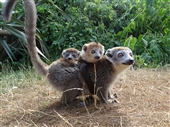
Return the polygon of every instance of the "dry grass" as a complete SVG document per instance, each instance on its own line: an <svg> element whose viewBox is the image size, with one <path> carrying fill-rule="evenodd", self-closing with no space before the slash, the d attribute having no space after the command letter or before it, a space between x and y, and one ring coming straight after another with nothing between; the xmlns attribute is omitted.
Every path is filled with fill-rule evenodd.
<svg viewBox="0 0 170 127"><path fill-rule="evenodd" d="M115 86L112 92L118 94L118 104L101 104L97 106L101 109L95 109L93 105L87 106L88 113L84 106L78 106L76 102L72 103L69 107L60 105L58 102L60 98L60 93L52 89L48 83L31 71L26 73L19 77L20 79L15 78L15 74L11 79L11 74L1 77L0 84L2 88L0 95L0 109L0 126L5 127L11 126L20 127L26 126L43 127L110 127L170 127L170 68L164 68L162 69L147 69L129 70L124 74L121 75L119 79L115 84Z"/></svg>

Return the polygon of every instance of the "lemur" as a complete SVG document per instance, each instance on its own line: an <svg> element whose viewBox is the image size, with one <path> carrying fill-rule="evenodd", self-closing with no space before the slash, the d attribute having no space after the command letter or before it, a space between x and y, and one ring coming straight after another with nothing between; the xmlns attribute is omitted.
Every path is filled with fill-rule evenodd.
<svg viewBox="0 0 170 127"><path fill-rule="evenodd" d="M80 91L76 89L81 88L82 88L83 81L83 77L81 76L79 66L75 66L75 63L71 63L67 60L63 58L61 58L53 62L52 64L48 65L41 60L37 52L36 47L35 33L36 31L36 23L37 17L35 4L33 0L24 0L25 16L25 32L27 41L27 45L28 51L30 55L32 64L33 64L38 72L42 75L46 77L50 83L51 84L58 90L62 91L63 93L62 97L61 98L61 103L67 103L73 101L80 92ZM82 47L87 47L82 49L80 56L82 55L83 60L90 62L93 62L100 59L104 52L103 50L101 54L96 53L92 52L98 49L101 50L101 45L97 43L92 42L88 44L86 44ZM8 0L3 6L3 18L5 21L9 21L11 14L13 8L17 0ZM85 51L85 50L89 52L90 52L88 57L84 57L82 52ZM98 48L94 46L94 50L92 45L91 47L91 44L96 44ZM78 62L78 64L81 63L82 62Z"/></svg>
<svg viewBox="0 0 170 127"><path fill-rule="evenodd" d="M132 51L127 47L113 47L115 48L108 49L105 54L100 60L95 63L96 67L96 87L94 88L94 77L93 65L87 65L87 70L82 70L84 71L80 73L84 73L85 76L83 77L86 83L86 81L88 82L87 84L89 89L92 94L94 94L98 94L97 95L102 102L108 103L112 102L111 98L112 98L110 91L113 87L114 83L121 73L131 66L134 62L134 59ZM94 92L94 90L95 88L95 93ZM90 80L91 80L93 81L89 81ZM91 84L89 83L91 82Z"/></svg>
<svg viewBox="0 0 170 127"><path fill-rule="evenodd" d="M82 49L80 57L78 59L79 66L81 71L80 72L82 77L86 77L87 78L83 78L85 82L86 85L85 88L88 88L88 92L90 89L89 95L90 94L94 92L93 91L95 91L92 89L91 89L94 84L95 83L91 82L93 81L88 79L92 79L91 78L87 71L87 66L92 65L94 64L92 63L96 63L99 59L101 59L104 53L104 46L97 42L92 42L88 44L85 44ZM93 58L92 56L93 54ZM93 90L92 92L91 90ZM96 59L93 59L94 58Z"/></svg>

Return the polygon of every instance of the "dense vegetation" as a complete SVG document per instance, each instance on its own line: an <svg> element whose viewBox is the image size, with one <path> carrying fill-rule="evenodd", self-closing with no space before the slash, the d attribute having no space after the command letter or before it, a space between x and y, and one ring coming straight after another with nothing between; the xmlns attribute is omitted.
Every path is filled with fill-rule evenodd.
<svg viewBox="0 0 170 127"><path fill-rule="evenodd" d="M37 7L38 16L37 31L37 40L39 48L43 49L45 55L52 60L56 59L56 57L59 57L62 50L69 47L73 47L77 48L81 50L82 45L91 41L96 41L102 43L106 49L110 48L114 46L126 46L130 47L133 51L135 55L136 59L136 66L140 67L144 66L151 67L161 66L170 63L170 7L170 0L126 0L57 0L48 0L44 1L40 0L36 3ZM16 30L23 31L23 19L24 14L23 5L20 1L15 9L16 11L13 15L13 19L9 24L5 24L1 19L0 24L2 28L10 31L14 31L16 37L21 38L17 41L24 42L24 36ZM0 37L0 43L4 48L6 52L11 52L7 54L13 60L15 55L14 53L19 52L22 59L30 59L24 54L23 56L23 47L18 50L13 49L9 50L13 47L8 46L6 40L10 40L8 36ZM13 37L12 40L16 42L16 38ZM50 56L48 56L47 49L48 49Z"/></svg>

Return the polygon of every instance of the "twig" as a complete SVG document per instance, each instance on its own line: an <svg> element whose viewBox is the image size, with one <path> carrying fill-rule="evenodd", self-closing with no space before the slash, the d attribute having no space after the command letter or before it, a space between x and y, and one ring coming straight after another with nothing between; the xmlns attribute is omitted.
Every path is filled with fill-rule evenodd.
<svg viewBox="0 0 170 127"><path fill-rule="evenodd" d="M63 93L73 90L78 90L83 91L83 89L81 88L70 88L72 89L68 89L64 91L63 92ZM65 99L64 101L67 106L68 106L66 98Z"/></svg>
<svg viewBox="0 0 170 127"><path fill-rule="evenodd" d="M96 96L97 98L97 93L95 89L96 89L96 79L97 81L96 77L97 79L96 74L96 66L94 62L94 77L95 75L94 80L94 95L92 95L94 99L94 106L97 107L96 104L97 106L97 99Z"/></svg>
<svg viewBox="0 0 170 127"><path fill-rule="evenodd" d="M20 117L20 119L24 119L23 118L25 115L25 109L21 107L20 107L23 111L24 112L22 116L23 117Z"/></svg>
<svg viewBox="0 0 170 127"><path fill-rule="evenodd" d="M81 88L70 88L72 89L68 89L64 91L62 92L64 93L72 90L76 90L83 91L83 89Z"/></svg>
<svg viewBox="0 0 170 127"><path fill-rule="evenodd" d="M83 101L85 108L90 117L92 117L88 110L87 106L86 105L86 101L85 103L86 98L90 96L91 95L84 95L84 92L82 92L82 95L77 97L79 99Z"/></svg>
<svg viewBox="0 0 170 127"><path fill-rule="evenodd" d="M66 118L61 115L56 111L54 110L55 113L64 121L70 126L72 127L74 126L70 123L69 122Z"/></svg>
<svg viewBox="0 0 170 127"><path fill-rule="evenodd" d="M12 36L13 34L6 30L0 30L0 35Z"/></svg>
<svg viewBox="0 0 170 127"><path fill-rule="evenodd" d="M120 116L120 126L123 127L122 124L122 116Z"/></svg>
<svg viewBox="0 0 170 127"><path fill-rule="evenodd" d="M37 112L42 114L48 116L55 118L57 117L54 115L50 115L46 113L39 110L32 110L30 108L27 112L32 115L35 116L37 116L31 112Z"/></svg>
<svg viewBox="0 0 170 127"><path fill-rule="evenodd" d="M100 93L105 102L107 102L102 93L101 94L101 90Z"/></svg>
<svg viewBox="0 0 170 127"><path fill-rule="evenodd" d="M31 123L36 127L39 127L33 122L30 118Z"/></svg>
<svg viewBox="0 0 170 127"><path fill-rule="evenodd" d="M43 123L44 126L47 127L49 127L47 125Z"/></svg>
<svg viewBox="0 0 170 127"><path fill-rule="evenodd" d="M97 100L99 100L98 95L97 97L98 88L96 92L96 83L97 79L96 68L96 64L94 62L94 95L91 96L94 98L94 104L95 108L99 109L99 107L97 107Z"/></svg>

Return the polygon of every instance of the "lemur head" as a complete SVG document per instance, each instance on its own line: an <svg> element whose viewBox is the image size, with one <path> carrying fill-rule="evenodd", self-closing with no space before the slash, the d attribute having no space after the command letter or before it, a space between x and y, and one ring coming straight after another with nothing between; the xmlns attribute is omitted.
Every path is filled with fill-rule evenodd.
<svg viewBox="0 0 170 127"><path fill-rule="evenodd" d="M98 61L100 59L101 59L104 53L104 46L97 42L91 42L87 44L85 44L83 45L82 50L80 55L82 58L84 60L90 63L94 63Z"/></svg>
<svg viewBox="0 0 170 127"><path fill-rule="evenodd" d="M113 47L115 48L108 49L105 54L107 59L113 64L114 68L115 69L119 71L122 71L127 69L130 65L134 64L134 57L132 52L131 49L130 49L127 47Z"/></svg>
<svg viewBox="0 0 170 127"><path fill-rule="evenodd" d="M76 50L78 49L73 48L69 48L64 50L63 49L62 56L62 57L68 60L78 61L77 60L80 54L80 51Z"/></svg>

